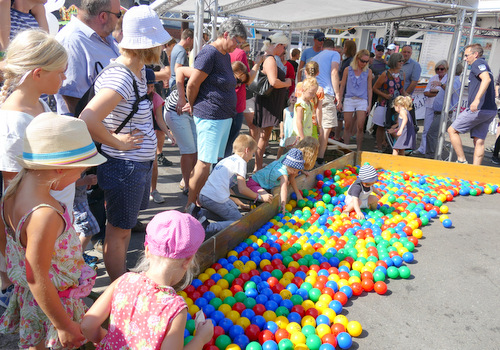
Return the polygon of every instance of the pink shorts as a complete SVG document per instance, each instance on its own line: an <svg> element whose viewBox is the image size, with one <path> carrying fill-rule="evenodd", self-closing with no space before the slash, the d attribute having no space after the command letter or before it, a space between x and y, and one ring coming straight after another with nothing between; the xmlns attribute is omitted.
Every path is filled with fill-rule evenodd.
<svg viewBox="0 0 500 350"><path fill-rule="evenodd" d="M262 189L262 187L255 181L250 177L246 184L248 188L252 190L253 192L258 193L258 191Z"/></svg>

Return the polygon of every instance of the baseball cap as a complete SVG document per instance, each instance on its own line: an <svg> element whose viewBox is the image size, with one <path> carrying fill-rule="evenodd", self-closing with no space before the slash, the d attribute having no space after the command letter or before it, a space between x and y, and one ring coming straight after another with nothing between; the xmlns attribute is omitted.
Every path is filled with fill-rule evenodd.
<svg viewBox="0 0 500 350"><path fill-rule="evenodd" d="M304 163L303 154L301 150L294 148L292 148L286 155L282 162L284 166L288 166L295 169L302 170L304 169Z"/></svg>
<svg viewBox="0 0 500 350"><path fill-rule="evenodd" d="M377 50L375 51L384 51L385 49L385 47L384 46L379 44L380 45L376 45L375 49Z"/></svg>
<svg viewBox="0 0 500 350"><path fill-rule="evenodd" d="M366 164L362 166L361 167L358 174L359 179L363 182L368 183L379 181L378 180L378 175L374 167L368 164Z"/></svg>
<svg viewBox="0 0 500 350"><path fill-rule="evenodd" d="M154 84L155 82L155 74L153 70L149 68L146 68L146 76L147 84Z"/></svg>
<svg viewBox="0 0 500 350"><path fill-rule="evenodd" d="M387 49L391 50L395 50L396 49L396 45L394 44L389 44L387 47Z"/></svg>
<svg viewBox="0 0 500 350"><path fill-rule="evenodd" d="M191 257L195 254L205 238L205 231L199 221L189 214L173 210L159 213L151 220L146 229L145 246L147 246L151 254L174 259L183 259Z"/></svg>
<svg viewBox="0 0 500 350"><path fill-rule="evenodd" d="M315 39L319 41L324 41L325 37L324 33L319 31L314 34L314 39Z"/></svg>

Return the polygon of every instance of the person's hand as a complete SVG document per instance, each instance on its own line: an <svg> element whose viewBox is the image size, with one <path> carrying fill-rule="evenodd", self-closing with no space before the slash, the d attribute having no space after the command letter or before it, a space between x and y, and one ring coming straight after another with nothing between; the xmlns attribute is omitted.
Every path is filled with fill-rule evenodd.
<svg viewBox="0 0 500 350"><path fill-rule="evenodd" d="M176 140L174 136L170 130L169 130L167 134L166 132L167 137L171 140L171 145L174 146L176 145Z"/></svg>
<svg viewBox="0 0 500 350"><path fill-rule="evenodd" d="M184 112L183 110L186 104L186 101L184 97L179 96L176 107L176 111L178 115L184 114L182 113Z"/></svg>
<svg viewBox="0 0 500 350"><path fill-rule="evenodd" d="M336 107L338 112L341 112L343 107L342 102L339 100L338 99Z"/></svg>
<svg viewBox="0 0 500 350"><path fill-rule="evenodd" d="M262 201L263 202L271 203L273 199L273 195L268 193L269 194L265 194L261 195Z"/></svg>
<svg viewBox="0 0 500 350"><path fill-rule="evenodd" d="M84 344L86 340L81 331L80 325L74 321L70 321L63 329L57 329L59 339L63 347L72 349L74 348L78 348Z"/></svg>
<svg viewBox="0 0 500 350"><path fill-rule="evenodd" d="M290 78L286 78L285 81L285 85L286 83L287 87L290 87L292 84L292 82Z"/></svg>
<svg viewBox="0 0 500 350"><path fill-rule="evenodd" d="M82 180L83 180L83 184L87 186L87 190L88 189L92 188L90 187L97 184L97 175L93 174L89 174L89 175L84 176Z"/></svg>
<svg viewBox="0 0 500 350"><path fill-rule="evenodd" d="M280 206L280 210L282 214L285 214L286 212L286 207L285 209L286 204L285 201L281 201Z"/></svg>
<svg viewBox="0 0 500 350"><path fill-rule="evenodd" d="M118 149L123 151L135 149L140 149L144 137L140 130L136 129L134 129L131 133L125 134L115 134L114 136L122 142L122 146Z"/></svg>
<svg viewBox="0 0 500 350"><path fill-rule="evenodd" d="M393 94L384 94L384 98L388 100L392 99L393 98Z"/></svg>
<svg viewBox="0 0 500 350"><path fill-rule="evenodd" d="M471 104L469 108L472 112L476 112L478 110L478 106L480 101L478 100L474 100Z"/></svg>
<svg viewBox="0 0 500 350"><path fill-rule="evenodd" d="M309 177L310 174L309 171L307 171L303 170L302 173L306 176L304 177Z"/></svg>
<svg viewBox="0 0 500 350"><path fill-rule="evenodd" d="M399 138L402 134L402 131L403 130L399 129L396 134Z"/></svg>
<svg viewBox="0 0 500 350"><path fill-rule="evenodd" d="M199 324L196 328L196 333L195 337L199 337L202 343L205 344L209 342L212 338L214 333L214 327L212 321L209 319Z"/></svg>
<svg viewBox="0 0 500 350"><path fill-rule="evenodd" d="M303 197L301 193L299 191L297 194L296 192L297 201L302 200L303 200Z"/></svg>
<svg viewBox="0 0 500 350"><path fill-rule="evenodd" d="M369 113L370 115L371 110L371 106L369 104L366 111L368 117Z"/></svg>
<svg viewBox="0 0 500 350"><path fill-rule="evenodd" d="M366 217L364 215L361 211L357 211L357 215L356 216L358 220L362 220Z"/></svg>

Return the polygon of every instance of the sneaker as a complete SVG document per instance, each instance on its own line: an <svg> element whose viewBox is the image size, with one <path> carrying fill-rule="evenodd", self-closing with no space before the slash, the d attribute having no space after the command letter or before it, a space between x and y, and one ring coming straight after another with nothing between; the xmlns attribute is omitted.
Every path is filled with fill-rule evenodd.
<svg viewBox="0 0 500 350"><path fill-rule="evenodd" d="M163 153L161 153L157 155L157 160L159 165L166 166L172 166L173 164L174 163L170 161L165 157L164 157Z"/></svg>
<svg viewBox="0 0 500 350"><path fill-rule="evenodd" d="M201 224L204 230L206 231L208 226L209 226L210 223L208 219L204 216L203 216L198 219L198 220Z"/></svg>
<svg viewBox="0 0 500 350"><path fill-rule="evenodd" d="M6 308L7 308L9 303L10 297L12 296L14 289L14 285L12 284L7 288L3 290L1 290L0 295L0 306Z"/></svg>
<svg viewBox="0 0 500 350"><path fill-rule="evenodd" d="M85 253L83 253L83 258L85 262L86 263L90 265L91 263L95 263L99 260L98 257L89 255Z"/></svg>
<svg viewBox="0 0 500 350"><path fill-rule="evenodd" d="M98 240L94 245L94 250L99 251L97 252L103 253L103 242L102 240Z"/></svg>
<svg viewBox="0 0 500 350"><path fill-rule="evenodd" d="M191 203L186 207L185 212L187 213L194 217L194 218L199 219L199 213L201 208L197 206L196 205L195 203Z"/></svg>
<svg viewBox="0 0 500 350"><path fill-rule="evenodd" d="M147 226L140 221L138 219L136 225L130 230L134 233L140 233L145 232Z"/></svg>
<svg viewBox="0 0 500 350"><path fill-rule="evenodd" d="M494 149L494 146L489 147L485 148L485 151L488 152L493 153Z"/></svg>
<svg viewBox="0 0 500 350"><path fill-rule="evenodd" d="M491 162L494 164L498 164L496 165L500 164L500 158L497 156L492 156L491 158Z"/></svg>
<svg viewBox="0 0 500 350"><path fill-rule="evenodd" d="M156 189L150 193L150 199L154 201L155 203L159 204L164 202L165 200Z"/></svg>

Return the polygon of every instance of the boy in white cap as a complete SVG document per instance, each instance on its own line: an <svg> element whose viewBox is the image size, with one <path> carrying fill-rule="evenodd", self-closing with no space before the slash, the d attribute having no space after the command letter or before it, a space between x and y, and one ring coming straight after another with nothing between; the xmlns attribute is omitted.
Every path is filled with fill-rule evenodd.
<svg viewBox="0 0 500 350"><path fill-rule="evenodd" d="M370 193L374 192L379 196L383 196L383 194L372 186L378 181L378 175L374 167L368 164L364 164L360 169L356 181L348 188L345 200L346 205L344 208L343 213L348 214L354 209L358 219L364 219L364 215L361 210L361 208L370 208L370 210L374 210L377 208L378 198Z"/></svg>

